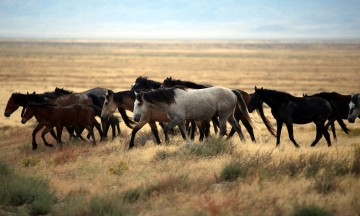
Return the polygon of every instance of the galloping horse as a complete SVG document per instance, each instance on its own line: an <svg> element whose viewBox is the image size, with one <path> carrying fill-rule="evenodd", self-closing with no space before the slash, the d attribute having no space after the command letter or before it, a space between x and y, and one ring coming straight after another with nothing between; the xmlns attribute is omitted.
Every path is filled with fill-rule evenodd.
<svg viewBox="0 0 360 216"><path fill-rule="evenodd" d="M114 113L118 109L122 108L133 112L134 108L134 104L136 97L134 91L123 91L115 93L109 89L101 113L101 117L106 119ZM131 138L129 145L129 149L134 147L134 142L136 133L147 123L149 124L156 140L157 144L161 143L155 121L166 122L170 121L166 114L155 109L151 109L146 115L143 115L141 119L135 126L132 131ZM167 133L165 133L165 139L167 143L169 140Z"/></svg>
<svg viewBox="0 0 360 216"><path fill-rule="evenodd" d="M348 120L350 123L354 123L357 116L358 117L360 118L360 93L356 94L352 94L351 96L351 100L349 104L349 107Z"/></svg>
<svg viewBox="0 0 360 216"><path fill-rule="evenodd" d="M334 115L336 114L340 116L340 118L341 118L338 122L344 132L347 134L349 133L349 130L341 119L346 119L349 112L349 108L348 105L350 101L351 97L350 95L342 95L336 92L323 92L312 95L309 95L305 94L302 96L307 97L319 97L324 99L328 101L331 105L334 111ZM335 140L336 140L335 124L334 123L329 121L325 126L327 130L331 125L332 132Z"/></svg>
<svg viewBox="0 0 360 216"><path fill-rule="evenodd" d="M68 106L62 106L45 103L46 104L29 105L25 110L23 114L21 122L24 124L30 119L34 116L40 117L43 121L46 127L42 133L42 137L56 126L57 134L57 143L61 146L62 140L61 142L62 129L67 126L69 127L73 126L80 125L86 128L89 132L89 133L93 138L93 144L96 144L93 128L95 126L98 130L101 138L102 136L102 132L99 124L96 120L94 111L92 107L90 107L95 105L84 105L79 103ZM46 146L50 146L51 145L44 140Z"/></svg>
<svg viewBox="0 0 360 216"><path fill-rule="evenodd" d="M164 87L170 87L177 86L177 85L195 89L202 89L207 88L212 86L210 85L205 85L199 84L189 81L185 81L177 79L173 79L172 77L167 77L163 82L161 86ZM254 140L255 142L255 137L253 131L253 129L251 125L243 115L239 109L236 109L235 112L234 116L237 121L241 120L248 132L253 142ZM257 113L259 114L268 130L272 135L276 136L276 134L275 130L272 126L268 119L266 118L264 114L263 107L261 106L256 109ZM247 109L250 101L250 94L242 90L236 89L240 93L246 103ZM229 134L230 138L235 132L235 130L236 129L232 128Z"/></svg>
<svg viewBox="0 0 360 216"><path fill-rule="evenodd" d="M134 103L134 120L139 121L145 113L148 113L151 108L159 109L167 114L171 120L164 130L166 132L176 125L185 130L184 120L190 120L199 121L211 119L216 114L218 115L220 124L220 136L224 136L226 133L226 123L227 121L234 127L240 138L244 142L245 140L239 124L234 118L235 107L241 107L246 106L240 94L224 87L214 87L196 90L185 90L184 88L175 87L171 88L159 88L159 89L147 92L141 92L138 94ZM242 112L247 117L249 122L251 121L246 109ZM186 139L185 133L182 138Z"/></svg>
<svg viewBox="0 0 360 216"><path fill-rule="evenodd" d="M263 102L270 106L273 115L277 123L277 138L276 147L280 144L281 131L283 123L287 126L289 138L297 148L301 147L296 142L293 135L293 123L298 124L306 124L312 122L316 123L316 138L310 146L315 146L322 136L324 135L329 147L331 146L330 136L324 125L327 120L331 117L333 110L329 102L324 99L317 97L295 97L287 93L274 90L262 89L264 88L259 89L255 87L255 93L251 97L249 108L250 112L258 107L262 106Z"/></svg>

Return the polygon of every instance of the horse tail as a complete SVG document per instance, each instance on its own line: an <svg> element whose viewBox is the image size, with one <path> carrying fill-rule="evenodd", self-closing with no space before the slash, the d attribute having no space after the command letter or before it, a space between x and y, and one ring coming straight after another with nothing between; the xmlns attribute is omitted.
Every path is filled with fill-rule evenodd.
<svg viewBox="0 0 360 216"><path fill-rule="evenodd" d="M126 111L124 108L120 108L118 109L123 119L125 124L126 124L126 126L132 129L133 127L132 125L136 124L135 123L134 121L127 116Z"/></svg>
<svg viewBox="0 0 360 216"><path fill-rule="evenodd" d="M269 132L274 136L276 137L276 131L273 127L270 122L266 117L264 114L263 107L264 106L261 106L256 109L257 112L260 116Z"/></svg>
<svg viewBox="0 0 360 216"><path fill-rule="evenodd" d="M347 134L349 134L350 131L345 124L342 119L336 106L331 102L329 102L331 106L331 107L333 110L333 114L338 122L343 131Z"/></svg>
<svg viewBox="0 0 360 216"><path fill-rule="evenodd" d="M232 90L232 92L236 95L238 103L239 108L242 112L248 122L252 125L252 121L249 115L248 111L247 106L243 98L240 93L236 90Z"/></svg>

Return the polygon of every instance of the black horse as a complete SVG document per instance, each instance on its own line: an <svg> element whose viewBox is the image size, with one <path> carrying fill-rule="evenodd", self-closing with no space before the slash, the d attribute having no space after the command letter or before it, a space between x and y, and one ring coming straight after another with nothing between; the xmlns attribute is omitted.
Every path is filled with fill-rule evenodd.
<svg viewBox="0 0 360 216"><path fill-rule="evenodd" d="M348 105L351 99L351 95L342 95L336 92L322 92L313 95L309 95L305 94L302 96L307 97L319 97L324 99L328 101L331 105L334 111L334 114L336 114L340 116L340 118L338 122L344 132L347 134L349 133L349 130L341 119L345 119L347 119L349 111L349 105ZM328 129L330 125L331 126L332 132L335 140L336 140L335 123L330 121L324 126Z"/></svg>
<svg viewBox="0 0 360 216"><path fill-rule="evenodd" d="M131 87L131 91L144 90L157 89L161 87L161 83L153 80L151 80L146 77L139 76L132 85Z"/></svg>
<svg viewBox="0 0 360 216"><path fill-rule="evenodd" d="M274 90L262 89L264 88L259 89L255 87L255 93L251 97L249 107L250 112L258 107L262 106L264 101L271 109L271 111L277 123L277 140L276 145L278 146L280 142L281 131L283 123L287 126L289 138L297 148L301 147L296 142L293 135L293 123L298 124L306 124L312 122L316 123L316 138L310 146L314 147L323 135L324 135L329 147L331 146L330 136L324 125L327 120L334 121L331 117L332 117L333 110L329 102L319 97L295 97L287 93Z"/></svg>

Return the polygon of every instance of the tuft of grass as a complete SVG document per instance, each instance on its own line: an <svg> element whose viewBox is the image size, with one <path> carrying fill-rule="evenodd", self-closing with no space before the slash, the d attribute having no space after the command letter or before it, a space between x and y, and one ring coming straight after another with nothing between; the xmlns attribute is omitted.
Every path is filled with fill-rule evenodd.
<svg viewBox="0 0 360 216"><path fill-rule="evenodd" d="M327 194L329 193L337 190L340 183L340 179L339 181L332 173L326 172L319 176L315 177L312 186L318 193L323 194Z"/></svg>
<svg viewBox="0 0 360 216"><path fill-rule="evenodd" d="M360 146L358 146L354 148L353 153L353 160L351 168L351 173L355 174L356 175L360 175Z"/></svg>
<svg viewBox="0 0 360 216"><path fill-rule="evenodd" d="M313 205L309 205L295 210L292 214L292 216L331 216L333 215L332 212L331 212L327 210Z"/></svg>
<svg viewBox="0 0 360 216"><path fill-rule="evenodd" d="M165 150L159 150L159 152L158 150L154 156L154 160L158 161L162 161L175 156L178 154L176 152L172 152Z"/></svg>
<svg viewBox="0 0 360 216"><path fill-rule="evenodd" d="M125 162L123 161L119 161L121 162L118 162L116 166L114 167L109 168L109 172L112 174L120 176L121 175L126 171L129 169L128 166L129 165Z"/></svg>
<svg viewBox="0 0 360 216"><path fill-rule="evenodd" d="M7 165L2 162L0 162L0 178L8 177L8 176L12 174L12 170L10 170L10 169Z"/></svg>
<svg viewBox="0 0 360 216"><path fill-rule="evenodd" d="M132 203L136 202L141 197L143 193L143 189L141 188L136 188L134 189L130 189L124 192L123 197L123 202Z"/></svg>
<svg viewBox="0 0 360 216"><path fill-rule="evenodd" d="M99 215L103 215L112 216L112 215L116 216L127 215L131 215L131 214L130 210L126 207L122 206L117 199L112 196L111 195L111 198L98 197L96 196L91 199L89 209L89 213L88 215L98 216Z"/></svg>
<svg viewBox="0 0 360 216"><path fill-rule="evenodd" d="M209 139L203 142L201 142L197 144L186 145L184 151L185 155L192 155L202 157L211 157L224 154L229 154L231 155L234 151L235 146L234 145L230 140L228 140L221 138L209 138Z"/></svg>
<svg viewBox="0 0 360 216"><path fill-rule="evenodd" d="M245 178L246 177L249 170L249 168L240 162L236 161L233 161L228 164L224 166L220 174L220 178L223 180L228 181L234 181L241 177L241 178Z"/></svg>
<svg viewBox="0 0 360 216"><path fill-rule="evenodd" d="M43 215L49 213L51 210L52 204L54 203L55 199L52 193L51 193L47 182L43 180L32 177L19 176L9 172L5 171L6 175L1 175L0 196L0 203L4 205L17 207L26 204L30 215ZM3 169L1 170L6 170L2 164Z"/></svg>
<svg viewBox="0 0 360 216"><path fill-rule="evenodd" d="M316 176L317 174L324 165L327 164L327 160L326 156L328 156L324 153L320 153L318 154L313 154L308 158L307 163L305 170L305 177L307 178Z"/></svg>
<svg viewBox="0 0 360 216"><path fill-rule="evenodd" d="M23 166L28 167L33 167L39 163L40 163L40 159L35 157L31 157L27 158L24 158L22 161Z"/></svg>
<svg viewBox="0 0 360 216"><path fill-rule="evenodd" d="M292 177L298 176L303 171L306 166L306 162L307 163L305 154L301 154L297 159L298 160L292 161L294 160L288 161L282 160L279 165L279 169L280 173L284 173L289 176Z"/></svg>

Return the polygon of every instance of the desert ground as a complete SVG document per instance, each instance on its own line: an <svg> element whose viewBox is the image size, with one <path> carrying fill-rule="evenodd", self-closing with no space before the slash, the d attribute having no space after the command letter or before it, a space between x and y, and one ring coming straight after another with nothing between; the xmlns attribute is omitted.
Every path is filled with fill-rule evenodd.
<svg viewBox="0 0 360 216"><path fill-rule="evenodd" d="M294 125L294 136L302 148L296 150L288 137L287 130L283 127L280 147L275 148L276 139L266 129L256 112L250 114L253 120L254 131L257 142L252 143L248 134L242 125L247 143L242 143L237 135L228 140L218 138L213 132L207 141L183 141L180 135L170 136L171 142L156 145L149 128L145 127L139 132L135 141L136 148L129 151L127 147L130 139L131 130L121 122L121 137L99 143L94 147L88 142L70 142L65 131L63 148L46 148L38 136L39 149L31 151L31 134L36 122L32 120L22 126L19 109L8 118L0 116L0 152L1 190L8 189L0 195L0 215L48 214L53 215L279 215L294 215L302 210L317 211L330 215L360 215L360 118L353 125L344 120L351 132L347 136L336 123L338 137L337 142L332 138L333 146L328 148L323 137L315 148L308 147L315 138L315 125ZM13 92L26 93L52 91L57 87L79 92L95 87L103 87L118 91L128 90L138 76L144 76L160 82L168 77L201 83L240 89L252 93L255 86L284 91L299 96L326 91L347 94L360 92L360 41L114 41L62 40L1 40L0 45L0 110L4 111L9 98ZM35 205L33 201L14 204L7 199L13 192L8 188L15 187L8 178L35 178L50 191L51 201ZM269 108L265 107L266 115L275 127L275 121L270 112ZM225 173L236 173L235 179L230 176ZM55 144L55 140L48 136L48 140ZM159 127L160 137L164 140L162 132Z"/></svg>

